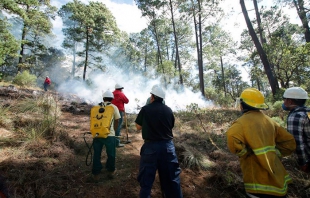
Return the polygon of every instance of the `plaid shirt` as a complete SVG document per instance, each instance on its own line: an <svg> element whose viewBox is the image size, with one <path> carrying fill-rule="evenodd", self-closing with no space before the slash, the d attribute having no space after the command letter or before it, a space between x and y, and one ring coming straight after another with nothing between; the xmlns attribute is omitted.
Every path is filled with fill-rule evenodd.
<svg viewBox="0 0 310 198"><path fill-rule="evenodd" d="M307 112L310 112L310 108L302 107L298 107L296 108L290 112L287 118L287 130L294 136L296 143L296 153L298 158L298 162L300 166L304 165L308 162L310 162L310 121L308 117Z"/></svg>

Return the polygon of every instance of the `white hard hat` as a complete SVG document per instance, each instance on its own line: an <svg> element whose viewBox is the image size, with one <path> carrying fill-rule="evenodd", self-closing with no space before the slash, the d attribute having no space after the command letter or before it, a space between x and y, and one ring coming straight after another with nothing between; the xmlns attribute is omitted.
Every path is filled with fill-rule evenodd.
<svg viewBox="0 0 310 198"><path fill-rule="evenodd" d="M165 93L162 89L162 88L157 85L155 85L152 87L151 94L152 94L163 99L165 99Z"/></svg>
<svg viewBox="0 0 310 198"><path fill-rule="evenodd" d="M288 88L284 93L283 96L284 98L295 99L309 99L308 94L303 88L299 87L290 87L292 88Z"/></svg>
<svg viewBox="0 0 310 198"><path fill-rule="evenodd" d="M121 85L117 83L115 86L115 89L122 89L125 88Z"/></svg>
<svg viewBox="0 0 310 198"><path fill-rule="evenodd" d="M114 98L114 97L113 93L109 90L107 90L107 91L103 93L103 98Z"/></svg>

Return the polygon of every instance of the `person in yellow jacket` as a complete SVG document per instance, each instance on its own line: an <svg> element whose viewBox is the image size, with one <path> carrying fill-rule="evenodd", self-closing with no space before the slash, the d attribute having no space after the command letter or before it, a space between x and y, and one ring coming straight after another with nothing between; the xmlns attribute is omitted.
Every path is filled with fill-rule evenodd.
<svg viewBox="0 0 310 198"><path fill-rule="evenodd" d="M254 88L247 88L241 93L240 100L240 107L242 112L242 116L234 122L227 132L227 144L230 151L240 157L239 158L240 164L243 175L243 180L246 192L246 196L252 198L259 198L286 197L288 185L291 181L291 178L286 171L281 161L281 157L287 156L293 153L297 147L293 136L288 131L259 110L264 110L268 109L268 105L264 101L264 96L260 91Z"/></svg>

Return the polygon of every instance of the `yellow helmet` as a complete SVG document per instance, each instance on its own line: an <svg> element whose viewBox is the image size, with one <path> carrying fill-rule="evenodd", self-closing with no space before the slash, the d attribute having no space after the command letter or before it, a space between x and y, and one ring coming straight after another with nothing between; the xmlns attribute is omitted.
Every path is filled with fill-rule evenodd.
<svg viewBox="0 0 310 198"><path fill-rule="evenodd" d="M264 97L262 93L258 90L254 88L247 88L241 93L240 100L249 106L252 107L259 109L267 109L269 108L268 105L264 103Z"/></svg>

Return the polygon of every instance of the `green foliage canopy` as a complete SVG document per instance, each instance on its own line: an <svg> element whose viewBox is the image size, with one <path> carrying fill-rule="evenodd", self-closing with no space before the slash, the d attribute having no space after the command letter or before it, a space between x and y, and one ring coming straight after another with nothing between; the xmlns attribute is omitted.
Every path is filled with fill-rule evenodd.
<svg viewBox="0 0 310 198"><path fill-rule="evenodd" d="M0 20L0 66L4 64L7 56L16 57L18 56L17 52L19 49L19 43L15 38L8 30L8 25L6 21L1 19Z"/></svg>
<svg viewBox="0 0 310 198"><path fill-rule="evenodd" d="M110 47L113 42L119 38L120 32L118 28L114 17L104 4L97 2L91 2L87 5L77 0L72 1L74 2L69 2L60 9L58 13L64 20L64 25L63 31L65 35L65 38L63 46L68 48L72 47L74 43L78 43L81 50L76 52L80 56L85 59L80 63L80 66L84 65L84 70L83 79L85 80L86 71L87 67L92 64L98 68L101 68L102 55L97 53L102 53Z"/></svg>

